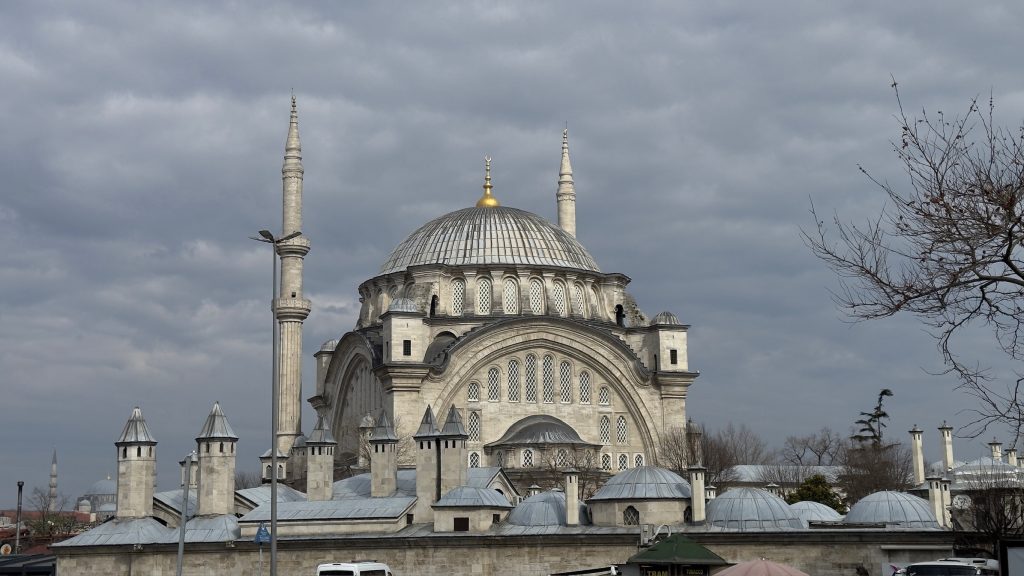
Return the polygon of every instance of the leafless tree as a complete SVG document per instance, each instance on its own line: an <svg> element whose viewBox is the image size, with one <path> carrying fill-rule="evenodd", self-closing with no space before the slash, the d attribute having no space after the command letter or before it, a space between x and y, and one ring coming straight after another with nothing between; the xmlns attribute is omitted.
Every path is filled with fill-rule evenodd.
<svg viewBox="0 0 1024 576"><path fill-rule="evenodd" d="M803 436L791 436L787 437L780 456L784 463L800 466L823 466L832 465L843 448L843 437L828 427L824 427L816 433Z"/></svg>
<svg viewBox="0 0 1024 576"><path fill-rule="evenodd" d="M236 470L235 477L235 489L241 489L258 487L262 484L261 474L257 471L246 471Z"/></svg>
<svg viewBox="0 0 1024 576"><path fill-rule="evenodd" d="M1014 475L994 465L990 470L979 470L970 478L965 479L962 483L966 491L955 498L951 511L957 530L956 547L974 552L983 551L997 558L999 541L1011 536L1018 538L1024 533L1024 487Z"/></svg>
<svg viewBox="0 0 1024 576"><path fill-rule="evenodd" d="M1024 166L1024 125L1014 131L994 125L992 97L985 111L972 99L964 114L950 117L941 112L910 117L905 111L894 80L901 136L892 145L909 178L907 185L895 186L861 169L888 197L889 202L877 217L861 225L845 222L835 215L828 226L811 205L816 227L803 233L806 244L839 276L840 288L833 294L837 304L855 321L887 317L904 311L917 316L931 329L948 370L960 377L960 387L980 402L966 434L977 435L993 424L1007 424L1018 437L1024 425L1024 402L1020 370L1010 384L998 385L992 371L973 360L961 358L954 349L957 336L978 325L992 330L997 346L1014 361L1024 360Z"/></svg>
<svg viewBox="0 0 1024 576"><path fill-rule="evenodd" d="M764 441L745 425L736 426L730 423L725 427L710 433L693 434L693 430L680 429L670 430L662 437L658 451L659 464L680 474L685 478L687 474L687 469L691 462L698 462L706 468L705 477L707 485L712 485L720 487L736 480L737 476L733 467L742 464L766 464L772 460L772 455ZM690 424L697 429L703 431L703 426Z"/></svg>
<svg viewBox="0 0 1024 576"><path fill-rule="evenodd" d="M835 485L846 495L847 502L854 503L867 495L881 490L904 491L912 487L912 462L910 449L901 443L895 442L887 444L866 443L848 446L838 458L842 469Z"/></svg>
<svg viewBox="0 0 1024 576"><path fill-rule="evenodd" d="M25 519L25 524L29 531L33 540L38 541L54 542L68 537L74 532L76 525L74 515L67 510L69 499L66 495L57 494L55 498L51 497L49 490L35 487L29 499L29 505L33 512L29 517Z"/></svg>

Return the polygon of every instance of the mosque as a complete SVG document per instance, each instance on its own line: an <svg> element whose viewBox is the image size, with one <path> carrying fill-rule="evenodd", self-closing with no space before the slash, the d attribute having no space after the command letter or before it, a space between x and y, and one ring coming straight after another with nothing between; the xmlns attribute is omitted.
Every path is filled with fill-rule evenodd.
<svg viewBox="0 0 1024 576"><path fill-rule="evenodd" d="M277 442L261 459L261 476L281 478L276 505L279 567L286 573L311 573L318 563L372 557L389 563L397 574L542 574L624 562L657 528L685 530L730 561L768 556L817 574L848 573L853 565L918 561L949 554L951 538L931 501L909 495L877 496L891 505L888 519L866 511L856 526L833 529L842 521L813 506L793 508L768 491L744 487L718 495L704 484L704 469L694 460L685 478L657 466L660 442L671 434L687 434L686 397L698 375L687 363L687 327L668 311L648 319L627 290L628 276L603 271L576 238L575 193L567 132L563 132L556 193L557 225L526 211L500 205L486 160L482 195L475 205L433 219L400 242L375 275L358 286L361 308L355 327L316 352L315 425L306 436L300 420L302 325L313 307L303 294L303 260L312 245L302 231L303 165L294 97L284 156L282 239L275 242L281 265L280 296L273 304L279 327ZM182 489L155 491L156 441L139 408L134 409L117 441L116 517L55 547L60 573L173 573L179 542L186 546L186 574L253 573L260 550L254 538L271 513L269 486L235 490L236 436L221 405L214 404L196 437L196 454L182 461ZM526 484L539 476L559 485L550 491ZM601 480L592 490L581 490L580 480L588 474ZM355 476L335 480L338 469L356 468Z"/></svg>

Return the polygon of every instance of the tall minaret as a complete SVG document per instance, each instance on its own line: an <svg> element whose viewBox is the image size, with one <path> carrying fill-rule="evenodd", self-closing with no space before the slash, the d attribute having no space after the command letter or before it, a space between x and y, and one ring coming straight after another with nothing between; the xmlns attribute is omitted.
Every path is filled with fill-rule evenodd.
<svg viewBox="0 0 1024 576"><path fill-rule="evenodd" d="M51 468L49 483L49 493L48 512L57 512L57 502L58 498L57 489L57 464L56 449L54 448L52 457Z"/></svg>
<svg viewBox="0 0 1024 576"><path fill-rule="evenodd" d="M575 199L576 197L569 154L568 141L568 132L567 127L563 132L562 153L557 192L556 195L559 227L572 236L576 237Z"/></svg>
<svg viewBox="0 0 1024 576"><path fill-rule="evenodd" d="M301 401L302 391L301 378L302 334L303 322L310 312L311 302L303 297L303 259L310 249L310 242L305 236L301 235L277 244L277 252L281 260L280 297L273 304L280 331L280 340L278 364L279 370L278 410L279 418L277 449L286 455L294 441L301 433ZM293 96L282 174L283 186L283 220L281 238L302 230L302 205L303 169L301 161L301 147L299 138L296 100Z"/></svg>

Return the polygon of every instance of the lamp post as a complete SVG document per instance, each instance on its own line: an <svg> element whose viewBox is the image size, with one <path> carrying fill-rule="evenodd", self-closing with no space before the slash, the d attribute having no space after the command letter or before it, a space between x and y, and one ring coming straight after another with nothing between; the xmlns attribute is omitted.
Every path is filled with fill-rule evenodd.
<svg viewBox="0 0 1024 576"><path fill-rule="evenodd" d="M277 495L278 473L278 451L277 447L279 411L278 402L279 374L278 360L279 344L279 330L276 312L276 306L279 296L277 247L280 243L302 235L300 230L276 239L269 230L259 230L259 237L250 237L251 240L272 244L272 303L271 307L273 323L272 354L272 424L271 467L271 496L270 557L270 576L276 576L277 558Z"/></svg>
<svg viewBox="0 0 1024 576"><path fill-rule="evenodd" d="M22 505L22 496L24 481L17 481L17 505L15 531L16 533L15 539L14 554L20 554L20 539L21 527Z"/></svg>
<svg viewBox="0 0 1024 576"><path fill-rule="evenodd" d="M188 504L190 491L190 487L194 470L198 465L197 458L197 454L194 449L185 458L181 463L182 471L182 501L179 531L179 539L177 557L177 576L182 576L185 538Z"/></svg>

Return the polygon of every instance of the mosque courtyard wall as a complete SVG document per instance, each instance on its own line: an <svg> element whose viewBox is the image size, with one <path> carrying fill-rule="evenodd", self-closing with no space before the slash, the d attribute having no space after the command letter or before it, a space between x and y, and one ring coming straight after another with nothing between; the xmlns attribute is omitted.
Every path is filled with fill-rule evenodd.
<svg viewBox="0 0 1024 576"><path fill-rule="evenodd" d="M278 573L283 576L313 575L319 563L367 559L388 563L397 576L455 576L462 575L541 576L556 572L623 563L639 550L637 534L551 534L524 536L418 534L414 536L373 535L280 541L278 545ZM733 563L762 557L797 568L815 576L846 576L857 573L861 566L871 575L880 574L882 566L890 563L907 564L951 555L952 534L945 531L868 531L836 530L802 532L686 533L691 538ZM147 545L137 550L132 547L92 547L85 549L64 549L58 556L58 574L88 574L172 576L176 571L176 549L175 545ZM211 576L227 574L259 574L259 549L254 543L241 541L230 544L189 544L186 549L183 573L193 576ZM269 548L263 547L264 574L269 573Z"/></svg>

